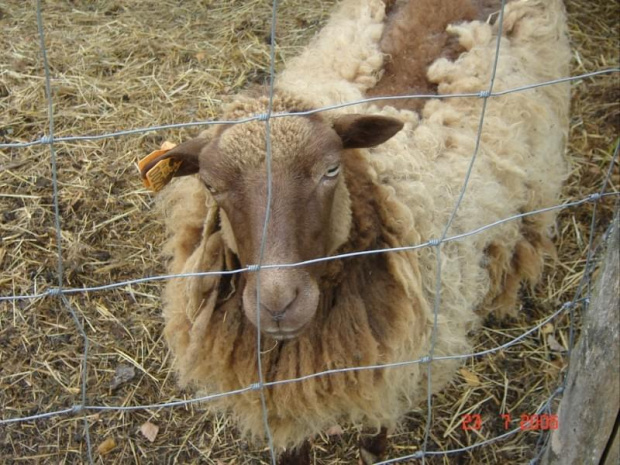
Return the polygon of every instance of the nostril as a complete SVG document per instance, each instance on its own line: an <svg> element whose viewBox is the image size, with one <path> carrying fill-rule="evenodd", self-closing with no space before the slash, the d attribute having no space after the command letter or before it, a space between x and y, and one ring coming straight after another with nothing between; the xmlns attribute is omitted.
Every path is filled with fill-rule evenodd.
<svg viewBox="0 0 620 465"><path fill-rule="evenodd" d="M272 299L266 298L261 304L261 308L267 312L271 317L274 321L278 322L283 320L286 312L288 311L296 299L299 293L298 289L295 289L291 296L287 299L283 299L281 295L280 298Z"/></svg>
<svg viewBox="0 0 620 465"><path fill-rule="evenodd" d="M281 309L282 310L276 311L272 310L270 307L264 304L261 304L261 308L269 314L272 320L278 322L283 320L284 319L284 315L288 307L288 306Z"/></svg>

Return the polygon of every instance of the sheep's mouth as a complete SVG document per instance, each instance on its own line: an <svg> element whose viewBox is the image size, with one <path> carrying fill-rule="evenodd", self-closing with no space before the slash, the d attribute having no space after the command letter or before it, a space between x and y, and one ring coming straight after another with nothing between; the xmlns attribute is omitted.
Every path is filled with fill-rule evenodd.
<svg viewBox="0 0 620 465"><path fill-rule="evenodd" d="M279 329L275 330L264 330L263 332L270 337L278 341L284 341L294 339L302 333L304 329L305 325L295 330L283 330Z"/></svg>
<svg viewBox="0 0 620 465"><path fill-rule="evenodd" d="M260 305L257 300L257 282L254 275L250 275L243 291L242 308L249 321L256 327L260 327L261 333L278 341L285 341L293 339L300 335L310 324L318 308L320 293L318 284L305 270L269 269L261 272L260 286L261 284Z"/></svg>

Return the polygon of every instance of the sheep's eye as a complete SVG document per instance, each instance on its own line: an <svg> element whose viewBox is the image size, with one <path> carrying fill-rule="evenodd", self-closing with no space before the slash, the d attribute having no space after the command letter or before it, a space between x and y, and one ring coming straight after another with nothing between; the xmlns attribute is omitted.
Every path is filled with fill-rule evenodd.
<svg viewBox="0 0 620 465"><path fill-rule="evenodd" d="M333 178L337 176L339 174L340 170L340 164L337 164L330 166L325 173L325 177L329 178Z"/></svg>
<svg viewBox="0 0 620 465"><path fill-rule="evenodd" d="M218 192L214 187L207 183L208 182L203 181L203 183L206 188L209 192L213 194L217 194Z"/></svg>

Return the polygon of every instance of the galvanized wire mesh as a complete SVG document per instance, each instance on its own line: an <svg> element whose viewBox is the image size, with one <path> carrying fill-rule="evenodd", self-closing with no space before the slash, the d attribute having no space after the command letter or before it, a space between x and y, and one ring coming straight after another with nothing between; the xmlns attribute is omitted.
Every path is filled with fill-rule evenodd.
<svg viewBox="0 0 620 465"><path fill-rule="evenodd" d="M498 33L495 63L488 90L477 93L434 95L433 98L454 98L475 97L483 99L476 144L460 194L441 236L424 243L401 247L349 253L290 264L264 264L262 259L267 237L267 226L271 212L271 154L270 119L296 115L303 115L381 100L409 98L428 98L427 94L393 97L379 97L341 104L300 113L272 113L275 76L275 35L278 1L272 0L270 63L270 98L267 113L236 121L204 121L164 125L100 134L91 134L55 137L51 71L48 61L43 23L42 2L38 0L36 7L38 32L45 76L45 86L48 109L48 134L31 142L1 143L0 148L23 148L35 145L48 145L50 154L55 228L57 239L57 286L29 294L0 296L0 301L11 301L29 299L57 299L74 320L76 330L83 340L81 392L72 408L44 412L28 416L0 419L0 424L35 421L54 416L70 414L83 414L84 430L89 462L94 464L89 431L89 422L85 412L106 411L126 411L142 409L173 407L256 391L261 394L264 423L270 449L272 464L277 462L270 431L264 389L281 384L299 382L312 378L350 371L375 370L421 363L426 364L428 372L428 389L426 433L422 447L414 454L393 458L380 463L385 464L414 459L424 460L426 456L454 454L504 439L518 432L516 428L496 437L463 448L444 451L427 451L432 410L430 366L434 361L482 356L505 349L515 344L567 311L571 316L570 349L574 343L573 311L577 305L588 306L591 292L590 278L596 264L595 257L594 231L597 203L607 197L618 197L619 192L608 192L609 181L618 157L619 145L615 147L614 154L598 193L570 202L505 218L471 231L449 236L450 227L467 189L469 177L475 163L484 122L486 106L489 99L515 92L523 92L534 88L579 80L604 74L619 73L619 69L606 69L545 82L538 82L517 88L496 92L493 88L501 38ZM234 391L215 394L186 400L147 405L116 406L90 405L88 401L87 368L89 353L89 342L83 323L66 296L70 294L101 292L117 288L129 287L140 283L197 276L232 274L250 271L256 272L260 280L260 269L300 267L324 261L374 254L433 247L436 251L437 269L434 309L434 325L428 355L415 360L371 366L354 366L320 372L296 378L266 383L262 375L260 355L261 334L259 317L257 332L257 382ZM266 202L267 207L260 250L261 260L256 264L235 270L143 277L90 287L74 288L66 286L62 242L61 216L59 211L58 174L55 144L59 142L93 140L138 134L152 131L219 124L243 124L251 121L264 121L267 151L266 160L268 187ZM508 222L550 211L575 207L591 202L594 207L584 274L572 300L565 303L546 319L505 344L475 353L434 356L437 327L437 318L441 305L441 246L448 242L456 241ZM564 387L562 382L536 413L550 412L552 400L562 393ZM498 20L498 25L501 32L505 0ZM257 284L257 305L260 305L260 285Z"/></svg>

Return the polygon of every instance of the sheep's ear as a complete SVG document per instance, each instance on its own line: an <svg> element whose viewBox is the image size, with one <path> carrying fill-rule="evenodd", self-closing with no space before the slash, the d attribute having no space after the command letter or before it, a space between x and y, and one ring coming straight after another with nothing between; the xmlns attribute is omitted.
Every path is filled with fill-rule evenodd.
<svg viewBox="0 0 620 465"><path fill-rule="evenodd" d="M150 159L142 166L140 170L143 177L149 171L156 165L163 160L170 159L180 165L173 176L183 176L197 173L199 169L198 161L201 150L210 141L202 138L195 138L181 144L167 151L161 150L157 152L162 152L156 157Z"/></svg>
<svg viewBox="0 0 620 465"><path fill-rule="evenodd" d="M154 152L144 159L139 164L140 172L145 185L155 191L161 190L173 177L190 175L199 172L199 156L203 148L210 142L209 138L198 137L183 143L169 150L162 149Z"/></svg>
<svg viewBox="0 0 620 465"><path fill-rule="evenodd" d="M333 128L342 140L344 149L357 148L367 148L376 146L386 141L403 128L403 122L395 118L383 116L351 114L342 116L336 119L333 124Z"/></svg>

